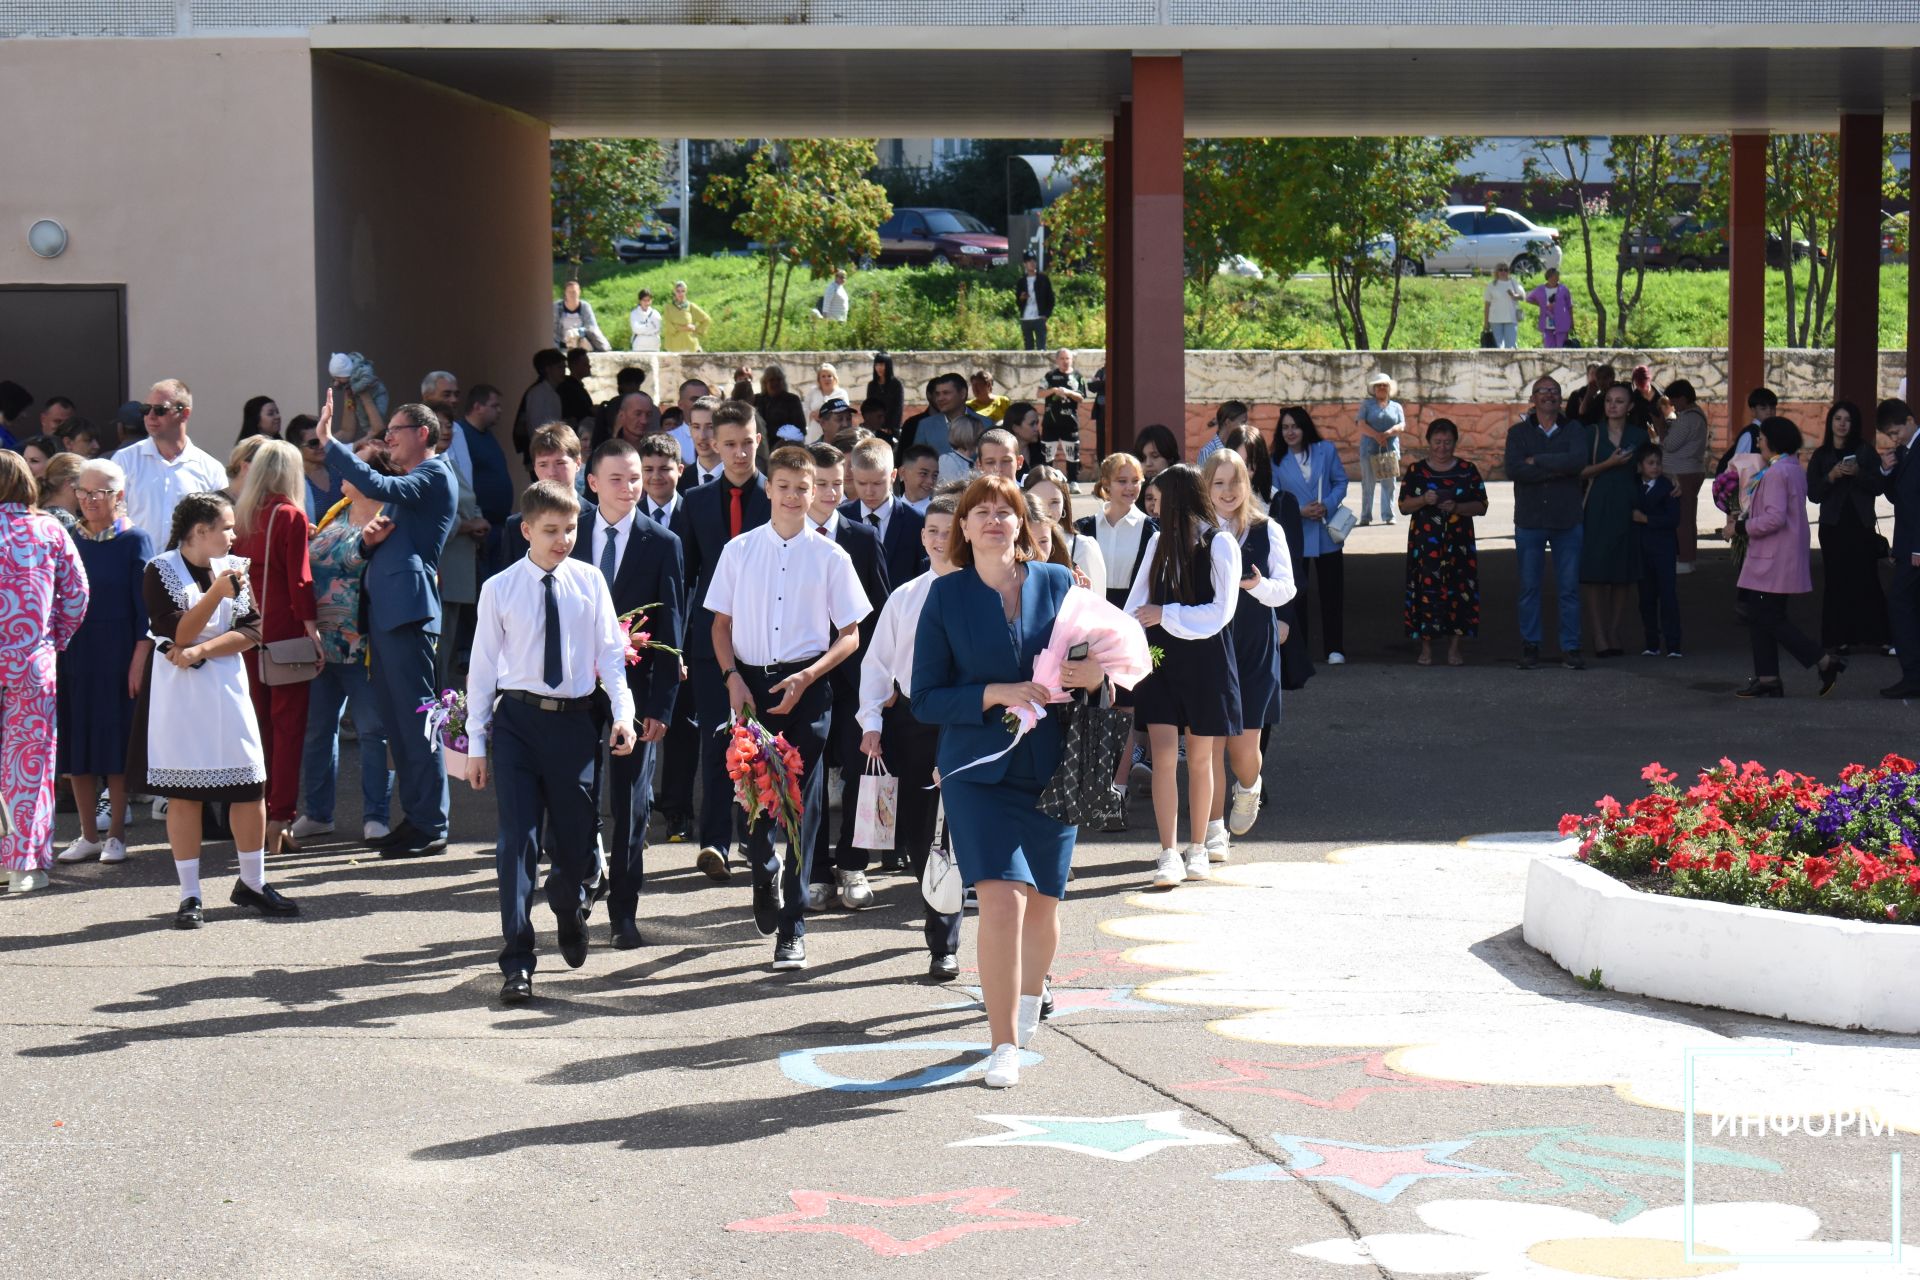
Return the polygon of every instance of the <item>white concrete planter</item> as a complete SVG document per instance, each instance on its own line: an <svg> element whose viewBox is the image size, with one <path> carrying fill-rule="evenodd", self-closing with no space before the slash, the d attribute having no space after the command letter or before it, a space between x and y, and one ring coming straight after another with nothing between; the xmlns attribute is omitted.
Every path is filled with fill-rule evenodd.
<svg viewBox="0 0 1920 1280"><path fill-rule="evenodd" d="M1638 891L1569 856L1540 856L1528 867L1523 938L1580 979L1598 969L1602 985L1611 990L1813 1024L1903 1033L1920 1032L1920 933L1915 926L1875 924L1671 897Z"/></svg>

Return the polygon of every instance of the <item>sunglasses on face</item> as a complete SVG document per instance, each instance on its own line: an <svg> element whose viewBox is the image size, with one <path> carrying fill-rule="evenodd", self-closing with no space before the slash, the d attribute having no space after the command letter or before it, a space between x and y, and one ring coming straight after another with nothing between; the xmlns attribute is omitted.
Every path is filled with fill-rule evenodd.
<svg viewBox="0 0 1920 1280"><path fill-rule="evenodd" d="M169 402L161 402L140 405L143 416L166 416L172 413L178 406Z"/></svg>

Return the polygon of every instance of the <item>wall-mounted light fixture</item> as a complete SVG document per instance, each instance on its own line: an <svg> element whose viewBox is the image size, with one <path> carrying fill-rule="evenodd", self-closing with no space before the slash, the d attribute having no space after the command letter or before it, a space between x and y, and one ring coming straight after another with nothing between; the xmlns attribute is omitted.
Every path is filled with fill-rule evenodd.
<svg viewBox="0 0 1920 1280"><path fill-rule="evenodd" d="M48 259L57 258L67 249L69 237L66 228L57 220L44 218L34 222L27 232L28 245L37 256Z"/></svg>

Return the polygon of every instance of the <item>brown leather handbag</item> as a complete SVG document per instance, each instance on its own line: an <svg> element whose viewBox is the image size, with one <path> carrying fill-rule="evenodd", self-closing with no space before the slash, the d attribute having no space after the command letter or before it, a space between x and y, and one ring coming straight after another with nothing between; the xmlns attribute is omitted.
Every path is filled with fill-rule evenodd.
<svg viewBox="0 0 1920 1280"><path fill-rule="evenodd" d="M305 635L292 638L262 642L259 650L258 667L262 683L269 687L310 682L316 678L321 668L321 657L314 639ZM273 522L278 509L270 516L266 540L266 555L263 565L261 611L263 622L266 612L266 594L271 588L271 566Z"/></svg>

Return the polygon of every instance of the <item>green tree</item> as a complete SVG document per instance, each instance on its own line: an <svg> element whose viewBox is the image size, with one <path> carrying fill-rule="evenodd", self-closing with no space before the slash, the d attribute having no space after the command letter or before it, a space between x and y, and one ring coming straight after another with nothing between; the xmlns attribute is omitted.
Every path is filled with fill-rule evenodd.
<svg viewBox="0 0 1920 1280"><path fill-rule="evenodd" d="M596 252L612 253L614 240L649 227L658 221L658 208L667 197L665 174L668 158L666 147L658 140L597 138L553 141L550 146L552 220L555 257L577 265Z"/></svg>
<svg viewBox="0 0 1920 1280"><path fill-rule="evenodd" d="M714 203L735 202L745 206L735 222L737 231L760 244L766 267L761 347L780 341L792 273L804 265L816 280L879 253L878 228L893 212L884 189L866 176L877 163L873 139L797 139L768 142L757 148L740 178L719 174L709 179L703 198Z"/></svg>
<svg viewBox="0 0 1920 1280"><path fill-rule="evenodd" d="M1598 178L1592 137L1586 136L1537 137L1523 163L1523 172L1531 188L1542 197L1569 193L1575 206L1583 254L1585 283L1590 306L1595 319L1595 341L1599 346L1607 344L1609 312L1602 300L1595 275L1596 256L1593 244L1593 219L1603 210L1586 198L1585 187Z"/></svg>
<svg viewBox="0 0 1920 1280"><path fill-rule="evenodd" d="M1644 256L1627 252L1635 236L1663 236L1691 195L1685 183L1698 176L1698 160L1682 139L1665 135L1613 135L1607 163L1613 179L1611 211L1622 219L1615 257L1614 296L1617 325L1613 338L1614 345L1629 346L1631 322L1642 298L1646 269ZM1606 315L1596 304L1597 342L1607 343ZM1593 257L1589 251L1586 266L1591 277Z"/></svg>

